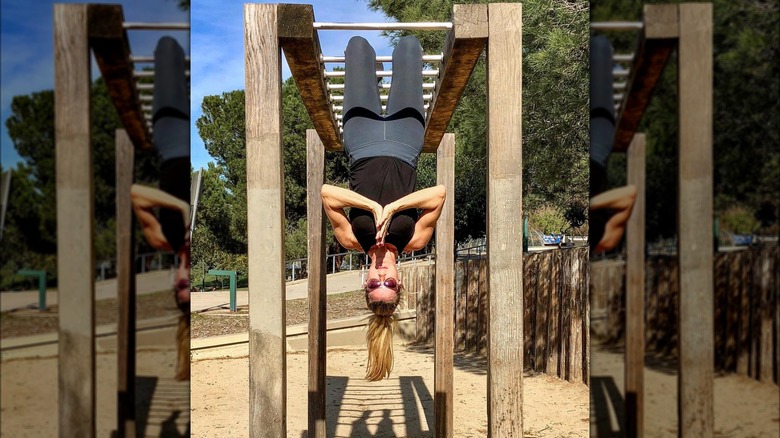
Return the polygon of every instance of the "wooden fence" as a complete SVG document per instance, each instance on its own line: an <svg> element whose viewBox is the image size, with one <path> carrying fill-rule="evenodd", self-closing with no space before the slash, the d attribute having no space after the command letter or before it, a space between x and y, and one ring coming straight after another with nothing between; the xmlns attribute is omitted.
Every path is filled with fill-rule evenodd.
<svg viewBox="0 0 780 438"><path fill-rule="evenodd" d="M588 307L588 248L578 248L547 251L524 255L524 334L525 342L524 365L526 371L545 373L574 382L587 381L589 357ZM482 257L466 260L460 260L455 263L454 336L454 350L485 354L487 334L487 261ZM417 342L431 343L434 337L435 301L435 265L423 264L403 268L399 274L404 285L407 307L416 309Z"/></svg>
<svg viewBox="0 0 780 438"><path fill-rule="evenodd" d="M779 382L780 378L780 339L780 247L772 246L716 254L714 262L714 328L715 370L749 376L758 380ZM652 256L646 262L645 313L645 333L646 351L676 361L677 349L678 298L679 292L677 256ZM618 261L598 262L591 264L592 324L593 336L607 343L622 343L625 324L624 316L625 264Z"/></svg>

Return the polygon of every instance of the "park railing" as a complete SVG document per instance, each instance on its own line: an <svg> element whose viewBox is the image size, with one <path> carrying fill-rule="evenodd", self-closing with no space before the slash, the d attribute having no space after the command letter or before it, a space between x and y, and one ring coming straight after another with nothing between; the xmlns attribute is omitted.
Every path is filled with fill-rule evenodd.
<svg viewBox="0 0 780 438"><path fill-rule="evenodd" d="M368 267L370 260L367 255L361 252L353 251L326 255L326 273L330 274L357 270L361 270ZM307 258L292 259L285 262L286 276L287 281L294 281L308 278ZM421 251L403 255L398 259L398 263L403 263L416 260L435 258L435 254L427 251Z"/></svg>
<svg viewBox="0 0 780 438"><path fill-rule="evenodd" d="M780 363L780 348L773 338L780 329L780 247L773 245L717 253L714 258L713 274L714 286L714 354L716 371L740 374L759 380L779 382L777 370ZM679 265L676 256L655 255L647 258L645 268L645 351L666 362L677 360L679 277ZM594 337L608 344L621 344L625 331L625 261L610 260L591 263L591 284L592 310L591 329Z"/></svg>
<svg viewBox="0 0 780 438"><path fill-rule="evenodd" d="M525 345L524 364L527 371L541 372L574 382L587 382L589 341L588 326L589 315L588 296L588 248L571 248L523 254L524 285L524 341ZM454 350L485 354L487 350L487 259L483 257L465 257L470 251L460 252L455 264L454 295L455 317ZM404 299L400 308L416 309L416 341L424 343L433 342L435 321L435 265L418 263L400 267L399 275L404 288ZM472 248L472 255L477 251Z"/></svg>

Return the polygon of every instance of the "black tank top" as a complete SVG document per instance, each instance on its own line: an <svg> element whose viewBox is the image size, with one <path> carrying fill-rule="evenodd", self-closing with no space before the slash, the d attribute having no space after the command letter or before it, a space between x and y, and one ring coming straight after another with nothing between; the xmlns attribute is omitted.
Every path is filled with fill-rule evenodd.
<svg viewBox="0 0 780 438"><path fill-rule="evenodd" d="M410 165L395 157L380 156L357 160L350 168L350 189L384 206L405 196L415 191L416 183L416 170ZM414 226L418 217L417 209L409 209L396 213L393 217L385 239L385 243L394 245L400 254L414 235ZM365 253L376 243L376 228L373 213L357 208L351 208L349 216L353 232Z"/></svg>

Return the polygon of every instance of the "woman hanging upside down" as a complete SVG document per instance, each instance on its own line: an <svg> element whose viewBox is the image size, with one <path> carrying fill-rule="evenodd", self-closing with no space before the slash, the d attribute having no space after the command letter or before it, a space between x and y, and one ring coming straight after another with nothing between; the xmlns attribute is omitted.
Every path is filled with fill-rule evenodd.
<svg viewBox="0 0 780 438"><path fill-rule="evenodd" d="M369 354L366 379L373 381L388 377L393 365L392 338L395 325L394 312L399 302L402 286L398 280L396 262L399 253L422 249L430 240L445 199L444 185L415 191L417 162L422 150L425 125L422 85L422 49L416 37L402 37L393 52L393 75L391 91L388 97L386 115L382 115L380 96L377 84L375 51L365 39L353 36L346 48L345 83L343 114L343 141L350 168L350 190L324 184L321 192L325 212L333 227L335 237L344 248L364 251L371 259L365 289L367 306L373 313L369 323L367 338Z"/></svg>
<svg viewBox="0 0 780 438"><path fill-rule="evenodd" d="M613 57L612 48L607 38L603 36L592 36L590 46L590 73L591 77L590 94L590 190L589 237L591 250L597 253L613 250L621 241L635 201L637 192L635 186L629 185L607 191L607 167L608 159L613 147L615 132L615 112L613 98Z"/></svg>
<svg viewBox="0 0 780 438"><path fill-rule="evenodd" d="M155 79L152 116L154 143L161 160L159 190L135 184L130 190L135 213L147 242L157 250L177 252L179 263L173 286L177 306L182 313L177 333L178 353L176 376L178 380L188 380L190 375L189 347L190 327L190 204L189 98L184 51L173 38L163 36L158 43L155 53ZM153 211L159 208L159 218Z"/></svg>

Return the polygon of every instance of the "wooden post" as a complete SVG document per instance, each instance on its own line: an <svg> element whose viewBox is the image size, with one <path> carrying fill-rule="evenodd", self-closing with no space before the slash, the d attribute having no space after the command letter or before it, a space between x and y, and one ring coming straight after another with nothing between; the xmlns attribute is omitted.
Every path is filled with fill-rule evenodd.
<svg viewBox="0 0 780 438"><path fill-rule="evenodd" d="M94 202L92 162L92 149L90 133L90 53L88 43L87 4L54 4L55 134L56 154L57 222L57 258L59 301L59 435L63 437L94 437L96 423L94 321L95 279L93 237Z"/></svg>
<svg viewBox="0 0 780 438"><path fill-rule="evenodd" d="M281 103L281 58L277 35L277 6L270 4L245 4L244 9L245 31L245 82L247 169L248 255L250 302L249 360L249 435L255 437L286 437L286 349L284 253L284 211Z"/></svg>
<svg viewBox="0 0 780 438"><path fill-rule="evenodd" d="M679 115L679 196L678 200L679 316L678 332L679 370L678 408L679 412L679 434L683 437L708 437L713 435L713 287L712 201L713 193L712 177L713 169L712 150L713 134L712 73L712 4L708 3L679 4L679 64L678 71Z"/></svg>
<svg viewBox="0 0 780 438"><path fill-rule="evenodd" d="M440 68L440 73L434 96L430 104L425 130L423 152L434 152L441 142L456 107L474 68L482 52L488 37L488 10L486 4L454 4L453 8L452 21L453 27L447 34L443 49L444 55Z"/></svg>
<svg viewBox="0 0 780 438"><path fill-rule="evenodd" d="M308 436L325 438L326 434L326 323L327 319L326 306L326 249L325 244L326 228L320 192L324 181L325 151L316 130L310 129L306 130L307 145L307 193L308 231L308 299L309 303L308 346L309 371L308 378Z"/></svg>
<svg viewBox="0 0 780 438"><path fill-rule="evenodd" d="M626 436L641 438L644 430L643 399L643 375L645 343L644 338L645 272L644 274L645 256L644 250L645 244L645 134L636 134L628 150L628 184L636 186L637 194L632 213L627 226L626 294L625 371Z"/></svg>
<svg viewBox="0 0 780 438"><path fill-rule="evenodd" d="M117 430L119 437L136 437L135 417L136 329L136 292L135 288L133 214L130 193L134 172L134 147L125 129L118 129L115 134L116 152L116 228L117 250L117 284L118 306L117 341Z"/></svg>
<svg viewBox="0 0 780 438"><path fill-rule="evenodd" d="M521 125L522 91L522 4L518 3L489 4L488 69L488 154L487 223L489 304L488 325L488 434L494 437L523 437L522 419L523 343L522 222L522 133Z"/></svg>
<svg viewBox="0 0 780 438"><path fill-rule="evenodd" d="M453 427L453 338L454 282L454 221L455 135L448 133L443 136L437 151L437 184L446 186L446 199L436 229L436 292L435 345L434 402L434 436L439 437L450 437L454 436Z"/></svg>

